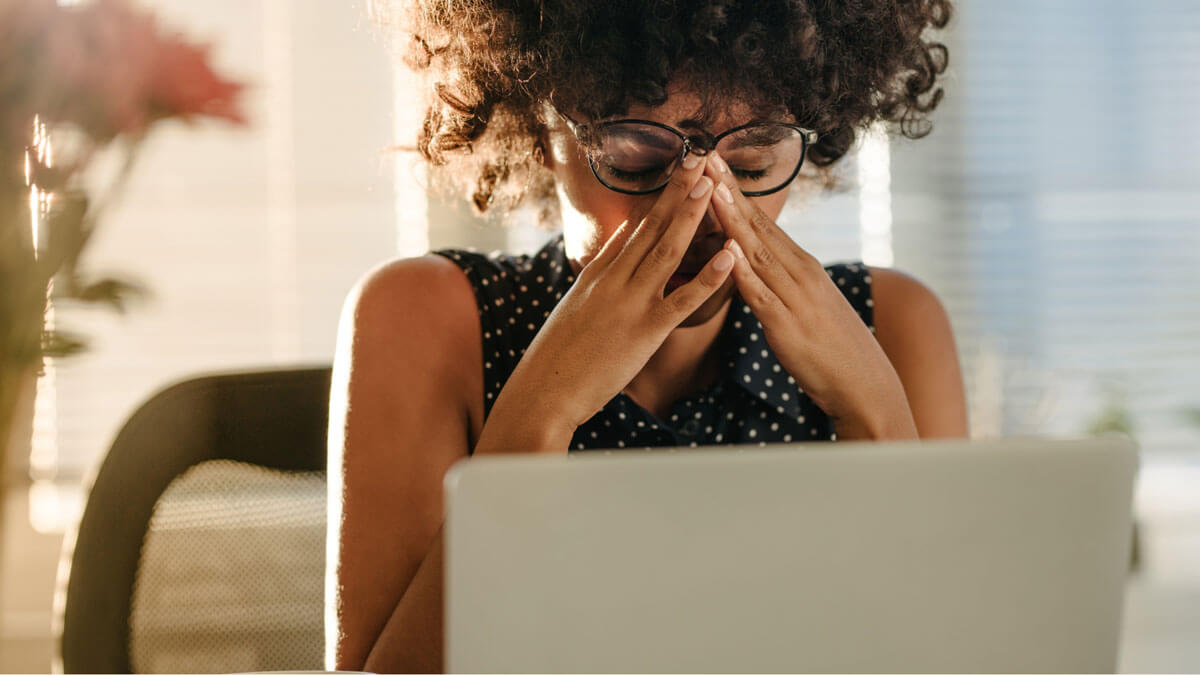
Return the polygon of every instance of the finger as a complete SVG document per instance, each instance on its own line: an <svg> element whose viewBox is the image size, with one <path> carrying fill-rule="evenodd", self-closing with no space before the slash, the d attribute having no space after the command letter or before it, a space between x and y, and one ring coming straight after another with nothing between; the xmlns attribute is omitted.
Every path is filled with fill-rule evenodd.
<svg viewBox="0 0 1200 675"><path fill-rule="evenodd" d="M784 304L778 295L758 276L739 245L735 239L729 239L726 244L726 250L734 255L735 263L732 272L733 277L737 285L739 293L756 317L766 322L770 322L772 316L786 310Z"/></svg>
<svg viewBox="0 0 1200 675"><path fill-rule="evenodd" d="M676 325L696 310L721 287L729 276L731 270L735 265L735 257L729 250L721 250L711 259L694 279L676 289L664 298L663 305L667 319L672 325Z"/></svg>
<svg viewBox="0 0 1200 675"><path fill-rule="evenodd" d="M714 152L710 161L714 166L716 173L724 179L728 190L728 197L732 199L733 205L737 207L745 220L754 226L760 237L798 254L811 255L801 247L773 220L765 216L755 203L742 193L735 177L724 160L718 153ZM724 203L729 203L729 199L723 199ZM722 197L726 196L723 190Z"/></svg>
<svg viewBox="0 0 1200 675"><path fill-rule="evenodd" d="M657 242L662 233L670 224L679 205L685 201L700 177L704 172L705 163L702 157L689 153L676 169L655 203L641 220L639 225L622 251L620 258L625 258L630 272L639 264L646 254Z"/></svg>
<svg viewBox="0 0 1200 675"><path fill-rule="evenodd" d="M714 183L708 176L701 176L696 182L684 203L679 206L672 218L671 222L655 244L646 254L634 275L634 279L655 284L661 289L666 283L670 276L679 266L708 208Z"/></svg>
<svg viewBox="0 0 1200 675"><path fill-rule="evenodd" d="M636 228L636 223L632 220L625 220L603 245L601 249L588 265L602 269L611 263L624 247Z"/></svg>
<svg viewBox="0 0 1200 675"><path fill-rule="evenodd" d="M722 159L715 152L710 154L709 168L706 174L718 181L712 200L714 211L725 229L728 236L738 242L748 263L754 270L757 277L777 294L781 296L796 283L786 266L790 251L779 247L768 232L769 225L763 221L771 221L756 207L752 206L756 216L749 218L737 204L735 194L744 199L736 180Z"/></svg>

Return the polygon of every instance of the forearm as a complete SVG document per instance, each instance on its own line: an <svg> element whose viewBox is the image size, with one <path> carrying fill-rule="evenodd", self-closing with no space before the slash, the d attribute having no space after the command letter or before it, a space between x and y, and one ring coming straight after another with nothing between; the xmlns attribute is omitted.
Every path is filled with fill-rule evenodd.
<svg viewBox="0 0 1200 675"><path fill-rule="evenodd" d="M444 672L443 654L444 634L444 523L438 530L425 556L366 659L363 669L372 672ZM473 451L473 455L566 452L573 429L564 424L554 424L547 418L540 417L534 407L520 408L520 396L509 396L503 406L498 399Z"/></svg>
<svg viewBox="0 0 1200 675"><path fill-rule="evenodd" d="M834 430L839 441L856 440L882 441L889 440L918 440L919 436L912 412L901 391L901 396L882 397L873 401L868 410L832 417Z"/></svg>
<svg viewBox="0 0 1200 675"><path fill-rule="evenodd" d="M443 654L444 560L443 528L439 527L430 547L404 594L396 606L366 660L363 669L370 672L389 673L393 672L438 673L444 672Z"/></svg>

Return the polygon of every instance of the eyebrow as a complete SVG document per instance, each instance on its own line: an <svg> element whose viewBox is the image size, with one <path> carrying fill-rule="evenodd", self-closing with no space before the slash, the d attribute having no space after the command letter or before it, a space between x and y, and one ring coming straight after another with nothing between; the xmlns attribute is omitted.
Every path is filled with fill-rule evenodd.
<svg viewBox="0 0 1200 675"><path fill-rule="evenodd" d="M676 143L659 134L654 133L634 127L630 128L622 129L619 137L633 140L637 142L661 149L673 151L677 149Z"/></svg>
<svg viewBox="0 0 1200 675"><path fill-rule="evenodd" d="M736 138L736 142L731 147L759 146L766 146L773 145L782 141L786 138L791 135L789 127L775 126L762 126L764 127L754 128Z"/></svg>

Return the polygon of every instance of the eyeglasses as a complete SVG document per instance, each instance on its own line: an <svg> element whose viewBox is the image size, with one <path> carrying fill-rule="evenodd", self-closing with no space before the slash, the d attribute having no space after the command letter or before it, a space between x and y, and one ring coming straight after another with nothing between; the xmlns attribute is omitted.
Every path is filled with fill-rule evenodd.
<svg viewBox="0 0 1200 675"><path fill-rule="evenodd" d="M816 132L796 125L776 122L747 124L730 129L714 137L704 132L689 136L670 126L647 120L623 119L592 124L579 124L560 112L565 122L586 149L591 170L598 180L609 189L626 194L648 194L665 187L674 171L689 152L702 157L715 149L726 162L745 196L762 196L776 192L787 186L798 174L808 149L819 138Z"/></svg>

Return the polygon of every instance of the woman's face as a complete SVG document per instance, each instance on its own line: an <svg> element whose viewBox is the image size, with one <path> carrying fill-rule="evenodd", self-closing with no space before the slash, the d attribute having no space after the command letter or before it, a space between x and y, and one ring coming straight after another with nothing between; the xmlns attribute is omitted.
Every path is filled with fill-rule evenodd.
<svg viewBox="0 0 1200 675"><path fill-rule="evenodd" d="M639 221L661 195L661 191L643 195L628 195L606 188L592 173L585 150L561 117L554 115L547 121L548 129L546 165L554 174L563 216L564 239L567 255L576 273L592 260L624 221ZM634 106L623 117L649 120L671 126L687 133L698 128L695 120L701 102L695 95L673 90L664 104L656 107ZM690 269L699 269L724 246L726 238L723 228L710 206L698 227L681 266ZM693 326L702 324L713 318L733 295L734 283L731 275L720 289L680 325ZM714 136L750 121L755 111L733 102L706 131ZM771 194L750 199L770 218L776 220L788 197L789 188Z"/></svg>

